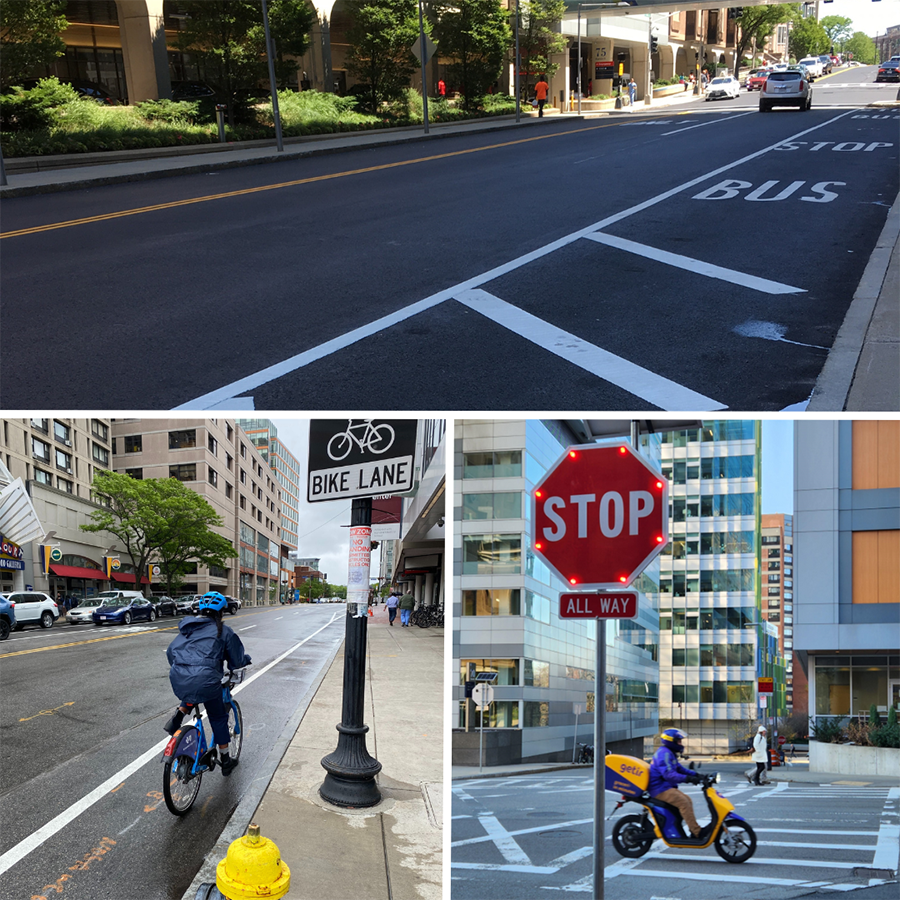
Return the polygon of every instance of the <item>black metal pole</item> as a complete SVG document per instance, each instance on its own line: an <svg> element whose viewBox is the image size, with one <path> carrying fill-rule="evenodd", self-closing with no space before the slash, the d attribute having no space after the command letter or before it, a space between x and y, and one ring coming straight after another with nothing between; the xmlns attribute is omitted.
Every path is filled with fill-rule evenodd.
<svg viewBox="0 0 900 900"><path fill-rule="evenodd" d="M368 610L368 561L371 539L371 497L352 501L350 540L350 562L345 644L342 715L341 723L336 726L339 733L337 748L320 762L327 773L319 792L323 799L337 806L355 808L370 807L380 802L382 796L374 780L383 766L367 752L365 736L369 729L364 723L365 673ZM365 559L365 565L358 565L359 559Z"/></svg>

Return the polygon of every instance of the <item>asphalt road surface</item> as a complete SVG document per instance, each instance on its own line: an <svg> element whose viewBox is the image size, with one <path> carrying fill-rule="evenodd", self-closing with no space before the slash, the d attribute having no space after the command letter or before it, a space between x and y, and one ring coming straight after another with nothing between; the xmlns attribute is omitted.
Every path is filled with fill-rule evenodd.
<svg viewBox="0 0 900 900"><path fill-rule="evenodd" d="M307 605L245 609L225 621L240 637L253 660L243 683L234 692L242 708L245 732L239 766L226 780L218 770L204 776L194 808L181 819L170 814L162 798L162 751L167 737L161 727L175 709L164 651L176 633L177 621L166 619L144 625L106 627L57 625L49 631L30 629L15 633L0 646L0 731L0 765L4 774L0 795L0 897L81 900L171 900L180 899L291 717L344 636L344 605Z"/></svg>
<svg viewBox="0 0 900 900"><path fill-rule="evenodd" d="M5 342L0 379L0 400L5 408L37 408L52 399L64 408L194 408L543 410L554 409L779 410L804 408L898 191L898 111L865 107L872 100L895 98L896 86L872 84L873 68L841 71L815 83L811 112L782 109L760 116L754 95L589 120L549 119L530 127L65 193L14 198L4 202L2 287Z"/></svg>
<svg viewBox="0 0 900 900"><path fill-rule="evenodd" d="M720 791L755 830L758 842L755 855L743 864L729 864L712 849L694 851L668 848L657 840L646 855L636 860L618 856L609 839L616 817L638 813L635 803L613 812L619 795L606 793L605 851L605 900L786 900L824 890L828 895L890 880L883 869L897 869L897 810L900 787L776 782L762 789L748 784L739 773L746 765L704 763L704 768L721 773ZM592 893L592 780L589 769L549 774L454 781L451 850L451 897L455 900L533 900ZM710 818L700 787L683 788L691 798L701 826Z"/></svg>

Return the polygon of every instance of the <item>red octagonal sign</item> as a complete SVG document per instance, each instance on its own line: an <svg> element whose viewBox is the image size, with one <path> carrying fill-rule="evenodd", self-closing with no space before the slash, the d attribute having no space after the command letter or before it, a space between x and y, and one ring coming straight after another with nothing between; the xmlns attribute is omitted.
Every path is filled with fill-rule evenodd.
<svg viewBox="0 0 900 900"><path fill-rule="evenodd" d="M571 446L536 487L534 525L532 540L534 550L556 574L572 586L601 588L621 587L629 584L668 544L668 482L628 444L612 446Z"/></svg>

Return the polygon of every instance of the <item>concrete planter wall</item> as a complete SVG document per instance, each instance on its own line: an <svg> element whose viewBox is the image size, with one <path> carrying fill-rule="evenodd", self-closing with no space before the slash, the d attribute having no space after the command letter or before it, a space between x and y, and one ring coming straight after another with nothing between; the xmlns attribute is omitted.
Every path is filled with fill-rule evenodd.
<svg viewBox="0 0 900 900"><path fill-rule="evenodd" d="M660 98L672 95L684 93L687 88L684 84L675 84L653 89L653 98Z"/></svg>
<svg viewBox="0 0 900 900"><path fill-rule="evenodd" d="M868 747L854 745L826 743L811 741L809 745L809 772L835 773L846 775L887 775L897 777L900 772L900 749Z"/></svg>

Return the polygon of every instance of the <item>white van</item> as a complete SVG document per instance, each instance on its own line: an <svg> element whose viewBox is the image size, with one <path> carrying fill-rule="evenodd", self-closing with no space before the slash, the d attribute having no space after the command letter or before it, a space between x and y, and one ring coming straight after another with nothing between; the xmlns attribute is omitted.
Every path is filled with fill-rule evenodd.
<svg viewBox="0 0 900 900"><path fill-rule="evenodd" d="M106 601L125 599L144 598L142 591L128 590L109 590L98 593L92 600L96 600L101 604Z"/></svg>

